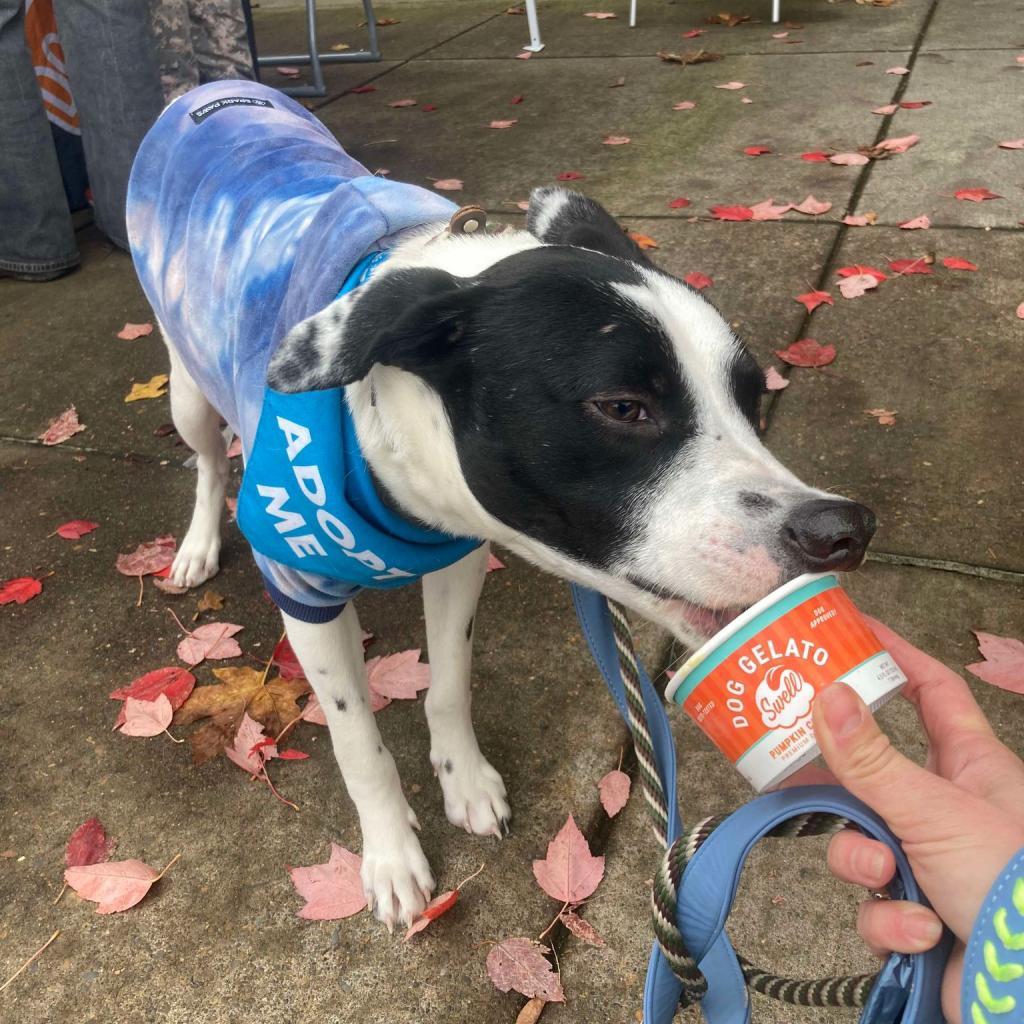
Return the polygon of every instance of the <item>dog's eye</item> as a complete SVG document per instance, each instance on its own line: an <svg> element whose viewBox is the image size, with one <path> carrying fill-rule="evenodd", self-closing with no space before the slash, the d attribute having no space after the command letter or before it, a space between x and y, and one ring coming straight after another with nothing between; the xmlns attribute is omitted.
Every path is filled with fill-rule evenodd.
<svg viewBox="0 0 1024 1024"><path fill-rule="evenodd" d="M633 423L646 421L650 418L646 407L640 401L626 399L595 400L594 405L602 415L616 422Z"/></svg>

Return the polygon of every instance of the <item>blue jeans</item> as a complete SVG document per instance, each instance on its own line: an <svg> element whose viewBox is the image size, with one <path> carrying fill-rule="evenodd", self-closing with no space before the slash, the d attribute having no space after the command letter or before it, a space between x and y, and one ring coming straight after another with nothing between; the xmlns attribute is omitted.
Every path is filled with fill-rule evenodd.
<svg viewBox="0 0 1024 1024"><path fill-rule="evenodd" d="M163 107L159 68L150 28L150 4L144 0L53 0L69 78L79 115L97 226L117 245L126 249L125 202L129 172L138 144ZM74 267L79 261L56 153L24 36L22 0L0 0L0 270L22 273L44 273Z"/></svg>

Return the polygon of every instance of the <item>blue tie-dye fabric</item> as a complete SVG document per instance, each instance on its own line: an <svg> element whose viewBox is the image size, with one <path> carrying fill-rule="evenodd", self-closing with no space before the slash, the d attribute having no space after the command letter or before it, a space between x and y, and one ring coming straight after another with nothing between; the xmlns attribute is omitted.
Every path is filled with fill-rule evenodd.
<svg viewBox="0 0 1024 1024"><path fill-rule="evenodd" d="M357 261L370 251L389 248L406 230L450 218L457 207L429 190L376 177L344 152L329 131L306 110L280 92L251 82L228 81L208 84L181 96L164 111L140 146L130 177L127 210L128 231L138 277L159 321L198 386L240 438L247 459L255 437L266 388L266 369L274 348L292 326L328 305ZM308 606L335 606L352 593L351 584L289 569L256 554L258 563L280 595Z"/></svg>

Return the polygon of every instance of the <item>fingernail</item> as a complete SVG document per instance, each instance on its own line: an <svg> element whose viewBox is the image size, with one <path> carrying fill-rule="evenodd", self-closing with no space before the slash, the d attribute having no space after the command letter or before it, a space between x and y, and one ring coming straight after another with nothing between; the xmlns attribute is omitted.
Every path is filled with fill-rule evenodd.
<svg viewBox="0 0 1024 1024"><path fill-rule="evenodd" d="M854 856L855 868L863 875L871 879L879 880L886 866L886 856L881 850L868 849L866 850L857 850Z"/></svg>
<svg viewBox="0 0 1024 1024"><path fill-rule="evenodd" d="M916 913L909 917L905 925L909 935L922 943L926 943L929 948L939 941L943 929L941 923L932 915L925 913Z"/></svg>
<svg viewBox="0 0 1024 1024"><path fill-rule="evenodd" d="M856 730L863 720L864 706L852 689L843 683L834 683L817 695L816 701L821 703L826 723L829 729L837 739L847 736Z"/></svg>

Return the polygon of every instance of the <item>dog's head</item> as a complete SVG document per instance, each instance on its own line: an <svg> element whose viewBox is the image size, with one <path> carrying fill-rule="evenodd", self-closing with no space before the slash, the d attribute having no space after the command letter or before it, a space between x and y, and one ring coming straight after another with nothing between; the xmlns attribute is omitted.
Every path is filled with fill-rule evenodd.
<svg viewBox="0 0 1024 1024"><path fill-rule="evenodd" d="M706 297L654 266L597 203L561 189L539 189L532 194L527 223L531 237L479 239L407 264L393 259L363 288L299 325L283 341L271 363L269 382L287 392L346 384L369 463L402 510L449 532L491 537L560 575L594 587L664 624L689 643L704 640L738 612L802 571L850 570L860 564L876 524L867 507L807 487L772 457L757 438L763 371Z"/></svg>

